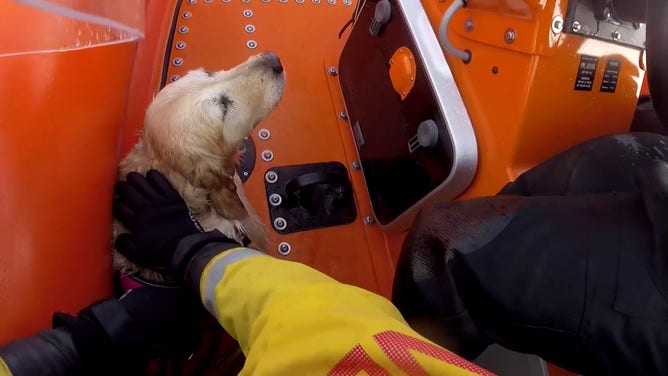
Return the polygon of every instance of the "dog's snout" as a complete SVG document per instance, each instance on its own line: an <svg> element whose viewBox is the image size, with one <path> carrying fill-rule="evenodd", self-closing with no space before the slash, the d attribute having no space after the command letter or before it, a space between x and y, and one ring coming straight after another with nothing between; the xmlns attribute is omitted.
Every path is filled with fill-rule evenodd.
<svg viewBox="0 0 668 376"><path fill-rule="evenodd" d="M278 74L283 73L284 69L281 62L279 57L276 53L272 52L263 53L261 58L264 64L269 68L275 73Z"/></svg>

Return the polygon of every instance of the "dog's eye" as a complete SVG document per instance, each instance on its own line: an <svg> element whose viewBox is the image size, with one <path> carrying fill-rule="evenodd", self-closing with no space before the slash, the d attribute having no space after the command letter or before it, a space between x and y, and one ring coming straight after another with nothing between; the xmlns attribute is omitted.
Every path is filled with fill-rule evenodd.
<svg viewBox="0 0 668 376"><path fill-rule="evenodd" d="M234 103L227 95L223 94L218 97L217 101L220 106L221 106L223 113L223 118L225 118L230 108Z"/></svg>

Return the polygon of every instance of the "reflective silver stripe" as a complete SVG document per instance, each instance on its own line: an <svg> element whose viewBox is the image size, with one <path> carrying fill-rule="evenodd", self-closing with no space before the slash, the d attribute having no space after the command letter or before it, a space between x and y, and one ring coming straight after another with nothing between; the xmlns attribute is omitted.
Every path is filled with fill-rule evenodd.
<svg viewBox="0 0 668 376"><path fill-rule="evenodd" d="M266 256L266 254L252 249L244 248L236 248L227 252L221 257L214 261L213 264L207 267L205 272L206 276L204 282L204 291L203 298L205 308L220 321L215 304L215 288L224 276L227 266L244 259L259 256Z"/></svg>

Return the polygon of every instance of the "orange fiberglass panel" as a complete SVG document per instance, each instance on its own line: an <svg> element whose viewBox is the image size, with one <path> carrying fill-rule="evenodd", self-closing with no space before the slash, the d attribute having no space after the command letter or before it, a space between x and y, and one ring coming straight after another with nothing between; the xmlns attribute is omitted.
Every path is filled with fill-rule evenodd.
<svg viewBox="0 0 668 376"><path fill-rule="evenodd" d="M270 253L275 256L306 263L344 282L360 286L390 296L394 261L404 234L385 234L365 217L372 218L368 195L360 172L351 167L357 156L349 124L339 113L345 110L336 75L329 72L329 67L336 67L346 34L339 40L338 33L352 15L354 4L346 0L327 1L281 2L277 0L243 2L239 0L221 1L183 1L179 5L168 60L167 83L191 70L202 67L208 70L231 68L251 55L270 50L279 54L287 73L287 85L284 98L275 111L260 124L252 136L258 153L255 168L245 186L246 193L265 223L269 225L269 213L264 183L264 174L271 167L320 162L337 161L349 167L359 217L351 224L284 235L279 234L269 227ZM139 50L146 54L144 64L155 60L167 31L160 32L160 36L151 35L151 26L147 24L147 41L152 40L155 45L141 42ZM144 91L128 113L132 126L140 127L139 122L150 96ZM276 248L281 241L290 243L293 251L287 256L280 256ZM270 150L275 154L272 162L265 162L258 157L262 150ZM261 140L256 134L262 127L272 132L269 140ZM137 140L127 131L123 151Z"/></svg>
<svg viewBox="0 0 668 376"><path fill-rule="evenodd" d="M0 241L4 245L0 257L0 343L49 328L53 311L75 312L91 302L108 296L111 292L111 272L110 239L112 186L116 173L119 133L125 109L136 47L134 42L110 44L100 47L76 48L72 44L48 46L28 40L50 33L59 34L59 41L77 37L76 28L50 29L51 23L31 23L31 14L37 19L44 17L43 11L18 6L1 0L3 12L12 10L34 29L34 34L12 34L13 38L24 39L16 44L16 51L3 50L0 59L0 169L4 175L0 182ZM87 40L93 44L101 41Z"/></svg>
<svg viewBox="0 0 668 376"><path fill-rule="evenodd" d="M458 10L451 22L448 34L455 47L472 50L473 57L468 65L450 54L446 55L472 120L478 142L479 160L477 175L473 183L461 198L492 194L527 169L556 154L580 142L602 135L628 131L632 119L644 74L639 67L641 56L640 50L551 30L553 17L565 17L566 2L554 1L525 1L513 2L513 7L499 6L497 1L470 0L467 8ZM598 59L592 91L575 91L574 87L582 55L588 55ZM615 93L600 92L599 88L609 60L621 61L621 72ZM453 1L421 0L433 26L436 31L443 13ZM510 39L506 34L509 30L513 31Z"/></svg>

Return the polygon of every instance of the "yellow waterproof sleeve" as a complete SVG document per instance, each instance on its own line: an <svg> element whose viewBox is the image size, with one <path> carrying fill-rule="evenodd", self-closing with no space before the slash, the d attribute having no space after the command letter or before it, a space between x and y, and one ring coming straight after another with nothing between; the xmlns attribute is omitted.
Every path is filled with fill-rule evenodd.
<svg viewBox="0 0 668 376"><path fill-rule="evenodd" d="M490 373L423 338L409 327L398 311L387 299L359 288L341 283L305 265L273 258L249 249L239 248L224 253L211 260L202 274L200 288L204 304L230 334L238 340L247 358L242 375L462 375L486 375Z"/></svg>
<svg viewBox="0 0 668 376"><path fill-rule="evenodd" d="M0 358L0 376L12 376L12 374L10 370L2 358Z"/></svg>

